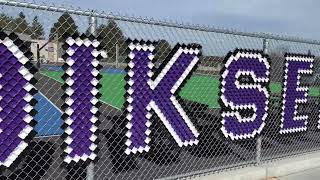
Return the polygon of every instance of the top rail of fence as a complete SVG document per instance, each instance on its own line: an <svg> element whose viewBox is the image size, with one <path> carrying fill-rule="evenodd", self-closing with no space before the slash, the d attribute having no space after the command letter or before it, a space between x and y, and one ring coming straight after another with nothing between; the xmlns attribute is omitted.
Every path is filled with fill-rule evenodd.
<svg viewBox="0 0 320 180"><path fill-rule="evenodd" d="M96 17L131 22L147 24L163 26L170 27L187 29L194 30L219 33L228 34L251 37L267 39L272 39L286 41L313 44L320 45L320 41L289 36L271 34L267 33L248 32L244 32L233 30L201 25L188 24L173 22L166 21L151 19L152 18L130 17L110 14L104 12L100 12L93 10L86 10L67 8L61 7L57 7L45 5L41 5L29 2L23 2L7 0L0 0L0 5L4 5L11 6L28 8L42 10L58 12L67 12L71 14Z"/></svg>

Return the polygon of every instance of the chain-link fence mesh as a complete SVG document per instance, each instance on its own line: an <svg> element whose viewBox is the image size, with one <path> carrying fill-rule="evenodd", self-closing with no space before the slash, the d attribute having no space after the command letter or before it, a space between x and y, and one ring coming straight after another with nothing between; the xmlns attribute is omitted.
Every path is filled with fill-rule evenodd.
<svg viewBox="0 0 320 180"><path fill-rule="evenodd" d="M3 171L1 178L16 179L135 179L179 178L210 172L216 172L233 168L256 164L262 162L309 152L320 149L319 129L317 129L319 109L320 84L319 77L320 73L319 68L320 43L315 41L307 41L300 39L275 36L265 34L243 33L211 28L184 25L157 21L140 18L131 18L77 9L67 9L50 6L10 1L1 1L0 27L7 33L15 32L33 54L32 61L40 70L34 75L38 82L35 87L40 91L35 95L38 102L35 108L38 112L35 119L38 123L35 127L37 135L30 143L31 150L23 158L17 167ZM202 56L200 60L200 65L180 92L181 104L200 133L198 145L180 148L175 142L168 131L157 116L152 117L150 152L131 155L125 155L125 131L126 119L123 108L124 104L126 67L127 49L126 38L135 39L154 40L158 41L156 55L158 60L155 64L157 68L167 56L176 43L193 43L202 45ZM60 128L63 123L61 117L62 95L63 71L61 66L65 62L61 57L64 52L62 48L64 33L72 34L76 32L100 36L103 49L106 53L101 61L103 66L101 84L102 101L100 121L99 162L86 166L78 164L66 167L61 165L63 161L60 157L62 141L59 137L64 131ZM266 121L266 126L259 137L248 140L233 141L223 136L220 130L221 126L220 107L218 102L220 70L223 66L223 60L226 54L236 48L262 49L271 57L271 81L270 85L271 93L269 109L269 115ZM283 135L279 133L282 106L281 95L283 78L284 56L285 52L309 54L315 55L314 72L312 76L302 76L301 83L310 85L308 102L298 108L305 113L309 113L308 130L304 132Z"/></svg>

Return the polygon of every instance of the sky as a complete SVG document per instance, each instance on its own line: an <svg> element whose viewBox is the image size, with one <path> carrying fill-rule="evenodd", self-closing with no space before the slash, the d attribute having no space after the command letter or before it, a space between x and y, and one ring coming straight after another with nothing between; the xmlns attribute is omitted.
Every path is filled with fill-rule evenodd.
<svg viewBox="0 0 320 180"><path fill-rule="evenodd" d="M163 20L182 23L197 24L221 28L231 29L244 32L259 32L290 36L314 40L320 40L320 24L316 22L318 14L316 13L320 4L320 0L214 0L107 0L15 0L18 1L31 2L48 6L61 7L69 9L84 10L98 10L98 12L112 13L127 16L142 17L150 19ZM251 38L210 32L196 31L188 29L174 28L138 23L133 23L126 21L116 21L125 37L133 39L166 40L172 47L177 43L197 43L202 45L204 55L220 56L225 54L235 48L263 49L263 43L261 38ZM56 12L8 6L0 6L0 11L15 17L22 11L26 16L28 22L31 23L32 19L37 15L45 31L45 37L49 36L49 32L53 25L61 15L61 12ZM268 48L270 52L280 49L290 52L297 53L306 53L310 51L316 56L320 56L320 45L316 45L301 43L295 43L286 41L268 40L269 44ZM80 32L85 32L89 25L88 17L71 14ZM106 23L107 19L98 18L98 24Z"/></svg>
<svg viewBox="0 0 320 180"><path fill-rule="evenodd" d="M163 20L169 20L187 23L207 25L211 26L231 29L235 29L239 31L252 32L263 32L300 37L320 40L320 23L316 23L320 4L320 0L230 0L111 0L45 0L35 0L35 2L44 2L47 4L52 4L70 7L85 9L95 9L109 13L112 12L116 14L145 17Z"/></svg>

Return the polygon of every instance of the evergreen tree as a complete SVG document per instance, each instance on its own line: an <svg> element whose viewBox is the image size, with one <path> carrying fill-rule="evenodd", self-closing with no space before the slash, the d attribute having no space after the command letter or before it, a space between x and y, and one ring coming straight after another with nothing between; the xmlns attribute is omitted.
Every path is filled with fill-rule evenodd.
<svg viewBox="0 0 320 180"><path fill-rule="evenodd" d="M165 40L159 40L156 46L156 50L155 59L158 61L155 63L160 64L168 57L168 56L171 50L171 47L169 43Z"/></svg>
<svg viewBox="0 0 320 180"><path fill-rule="evenodd" d="M103 48L103 49L107 51L108 58L113 62L115 61L116 55L116 46L120 47L119 48L119 56L125 56L125 51L127 47L126 48L125 38L121 30L118 26L116 22L112 20L110 20L107 25L103 24L100 25L97 29L97 35L101 36L102 37L101 44ZM122 62L122 60L119 60L119 62Z"/></svg>
<svg viewBox="0 0 320 180"><path fill-rule="evenodd" d="M44 37L44 30L42 25L38 20L38 16L35 16L32 22L31 28L30 28L32 33L31 36L31 38L35 39L39 39Z"/></svg>
<svg viewBox="0 0 320 180"><path fill-rule="evenodd" d="M29 25L23 12L20 12L18 16L14 21L15 26L13 30L14 32L19 33L26 34L30 35L31 33Z"/></svg>
<svg viewBox="0 0 320 180"><path fill-rule="evenodd" d="M77 26L75 23L74 19L67 13L63 13L58 19L56 23L55 22L52 28L51 27L49 38L50 40L57 39L61 42L63 41L63 35L66 33L70 35L75 34L73 33L78 33Z"/></svg>
<svg viewBox="0 0 320 180"><path fill-rule="evenodd" d="M14 26L15 28L14 23L14 19L12 17L5 15L7 14L1 13L0 16L0 28L7 31L13 31Z"/></svg>

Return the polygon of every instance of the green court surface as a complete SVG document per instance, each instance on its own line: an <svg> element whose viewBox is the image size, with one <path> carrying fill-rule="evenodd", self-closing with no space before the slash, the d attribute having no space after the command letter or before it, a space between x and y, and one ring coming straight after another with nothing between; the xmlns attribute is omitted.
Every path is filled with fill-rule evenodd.
<svg viewBox="0 0 320 180"><path fill-rule="evenodd" d="M218 97L219 89L219 80L217 77L200 75L193 75L187 82L180 92L179 95L184 99L208 105L211 108L218 108L220 107L218 102L219 96ZM101 100L106 103L111 105L119 109L123 107L125 90L124 88L125 84L124 78L125 74L116 74L102 73L103 77L101 81L102 87L100 91L102 94ZM63 83L62 76L63 72L59 71L41 71L42 74L54 79L62 83ZM270 83L270 89L271 93L276 94L281 93L282 85L279 83ZM320 87L313 87L309 89L309 96L320 96Z"/></svg>

